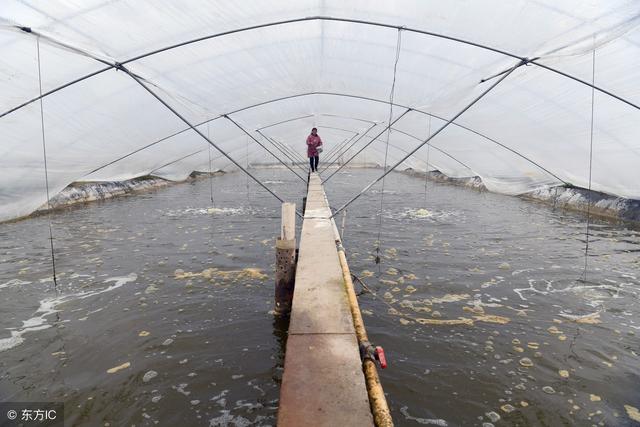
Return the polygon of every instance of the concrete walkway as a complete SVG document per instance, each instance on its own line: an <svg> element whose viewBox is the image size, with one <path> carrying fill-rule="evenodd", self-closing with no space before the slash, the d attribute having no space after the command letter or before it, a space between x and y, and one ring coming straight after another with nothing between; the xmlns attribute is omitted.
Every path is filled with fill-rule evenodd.
<svg viewBox="0 0 640 427"><path fill-rule="evenodd" d="M342 272L336 248L333 223L330 219L331 213L319 176L312 172L310 179L306 207L301 236L295 287L278 415L278 427L319 426L372 426L373 422L352 318L343 281Z"/></svg>

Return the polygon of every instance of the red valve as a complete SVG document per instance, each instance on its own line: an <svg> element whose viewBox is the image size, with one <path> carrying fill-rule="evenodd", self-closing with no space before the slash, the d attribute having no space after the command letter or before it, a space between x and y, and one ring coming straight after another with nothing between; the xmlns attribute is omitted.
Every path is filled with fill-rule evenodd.
<svg viewBox="0 0 640 427"><path fill-rule="evenodd" d="M387 363L383 348L380 346L376 346L375 351L375 356L378 361L379 361L381 369L385 369L387 367Z"/></svg>

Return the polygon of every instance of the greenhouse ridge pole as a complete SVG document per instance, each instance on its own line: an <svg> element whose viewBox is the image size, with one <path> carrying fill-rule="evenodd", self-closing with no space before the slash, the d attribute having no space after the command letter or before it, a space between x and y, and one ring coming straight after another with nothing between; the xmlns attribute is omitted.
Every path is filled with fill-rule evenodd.
<svg viewBox="0 0 640 427"><path fill-rule="evenodd" d="M408 154L376 179L369 184L356 195L333 213L332 218L334 217L352 203L356 200L378 182L394 170L422 147L445 129L458 118L467 111L481 99L503 81L517 69L522 66L527 64L527 60L523 59L511 68L508 72L504 74L494 83L475 98L460 111L450 119L441 127L424 141L415 148Z"/></svg>
<svg viewBox="0 0 640 427"><path fill-rule="evenodd" d="M185 118L145 84L140 77L131 72L121 64L115 64L116 68L122 71L128 75L148 92L176 116L210 144L212 146L231 161L235 166L242 170L245 174L251 178L259 185L281 202L284 203L285 201L235 160L228 154L220 148ZM298 216L302 217L301 213L295 212Z"/></svg>
<svg viewBox="0 0 640 427"><path fill-rule="evenodd" d="M306 179L305 179L296 172L276 155L268 149L252 135L242 126L234 120L228 115L224 115L222 116L232 123L250 138L264 149L283 165L288 169L301 180L306 183Z"/></svg>
<svg viewBox="0 0 640 427"><path fill-rule="evenodd" d="M328 177L321 182L324 184L345 166L349 163L366 148L381 136L385 132L409 112L413 111L413 108L408 108L400 115L394 120L389 122L388 126L387 126L374 138L360 149Z"/></svg>

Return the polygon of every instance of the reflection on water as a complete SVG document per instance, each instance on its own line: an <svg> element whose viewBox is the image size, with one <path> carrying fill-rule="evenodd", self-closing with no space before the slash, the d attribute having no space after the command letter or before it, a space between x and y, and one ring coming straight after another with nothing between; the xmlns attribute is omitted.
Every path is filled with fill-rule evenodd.
<svg viewBox="0 0 640 427"><path fill-rule="evenodd" d="M211 204L208 180L166 188L159 191L66 210L52 215L60 286L56 293L51 279L47 219L42 217L0 226L0 400L64 400L69 425L204 425L221 426L274 425L286 343L287 319L273 319L273 243L279 229L280 203L236 173L213 179L215 204ZM358 199L346 212L344 238L352 271L360 280L360 302L371 340L384 347L391 366L380 374L397 425L627 425L640 418L639 355L640 232L623 225L595 221L591 232L587 274L584 278L584 218L512 198L434 183L424 192L423 180L393 173L387 179L380 239L381 264L375 265L380 186ZM374 170L352 170L329 180L326 190L332 206L340 206L381 172ZM300 202L305 187L287 170L265 170L256 172L288 200Z"/></svg>

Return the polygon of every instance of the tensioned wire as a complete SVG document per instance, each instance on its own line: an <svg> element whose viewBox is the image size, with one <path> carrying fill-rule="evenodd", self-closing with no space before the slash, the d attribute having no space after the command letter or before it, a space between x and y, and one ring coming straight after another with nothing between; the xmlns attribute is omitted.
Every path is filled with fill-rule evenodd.
<svg viewBox="0 0 640 427"><path fill-rule="evenodd" d="M121 65L116 63L115 65L113 64L108 64L111 65L115 66L120 69L121 69L122 66ZM94 58L97 60L98 60L103 63L108 63L108 62L99 58ZM531 60L527 60L527 63L532 63L535 61ZM589 85L594 89L598 89L594 86L596 85ZM28 31L23 29L23 30L27 32L31 32L30 28ZM466 44L477 45L473 43L472 43L468 43ZM420 31L415 31L421 33L423 33ZM64 46L68 48L70 47L66 46ZM167 49L169 48L165 49L163 50L169 50ZM459 41L464 42L466 41L461 41L461 40ZM484 48L487 48L485 45ZM397 27L395 28L399 28L401 27ZM478 47L482 47L484 46L480 46ZM54 41L53 41L54 43L56 42ZM488 49L491 50L491 48ZM357 22L359 21L354 21ZM386 25L381 25L384 26ZM446 38L448 37L443 37ZM140 76L135 76L138 77Z"/></svg>
<svg viewBox="0 0 640 427"><path fill-rule="evenodd" d="M332 218L334 217L352 203L365 193L374 185L394 170L421 148L428 143L441 132L467 111L481 99L509 76L514 71L522 66L527 64L528 60L521 60L505 73L495 82L476 97L460 111L450 119L427 139L416 147L404 157L369 184L341 207L333 213Z"/></svg>
<svg viewBox="0 0 640 427"><path fill-rule="evenodd" d="M593 149L594 125L594 105L595 91L592 87L591 92L591 118L590 129L589 152L589 157L588 188L589 192L587 196L588 197L587 204L587 217L585 235L584 266L582 278L583 281L587 281L588 254L589 248L590 226L590 213L592 201L592 196L591 192L592 186ZM592 54L592 83L595 84L595 65L596 57L595 45Z"/></svg>
<svg viewBox="0 0 640 427"><path fill-rule="evenodd" d="M214 200L213 196L214 192L213 185L212 164L211 151L212 146L208 144L207 146L208 152L208 163L209 171L210 193L210 200L213 208L214 204ZM210 139L210 123L207 123L207 138Z"/></svg>
<svg viewBox="0 0 640 427"><path fill-rule="evenodd" d="M137 56L121 63L112 63L82 50L48 37L45 38L54 44L86 56L91 57L104 64L108 64L108 67L80 78L54 89L39 97L39 99L56 91L103 72L111 68L122 69L122 64L130 62L178 47L230 34L278 25L315 19L369 25L410 31L466 44L505 55L521 59L528 64L534 64L589 86L608 95L639 109L639 107L627 100L576 77L537 62L539 58L529 59L485 45L441 34L410 28L375 22L351 19L316 16L312 17L263 24L202 37L162 48ZM535 164L558 179L556 176L534 162L502 144L498 144ZM26 105L35 100L33 99L0 115L1 117ZM30 27L16 27L27 33L33 33Z"/></svg>
<svg viewBox="0 0 640 427"><path fill-rule="evenodd" d="M426 161L425 174L424 198L425 206L425 210L427 207L427 190L429 175L429 163L430 157L429 159L431 144L428 144L427 147ZM430 114L428 118L427 138L431 136L431 123L432 117Z"/></svg>
<svg viewBox="0 0 640 427"><path fill-rule="evenodd" d="M48 173L48 169L46 145L46 138L43 101L42 92L42 78L41 67L40 44L40 37L36 36L37 57L38 71L38 78L40 98L39 97L41 125L42 145L45 177L46 199L47 209L51 210ZM52 223L51 216L48 216L48 223L51 257L52 269L52 273L55 291L58 292L58 286L56 270L55 255L52 228Z"/></svg>
<svg viewBox="0 0 640 427"><path fill-rule="evenodd" d="M397 75L397 67L400 55L402 40L402 30L398 28L395 56L393 70L393 78L389 98L389 114L385 149L383 170L386 171L387 165L389 146L389 142L393 116L393 105ZM378 233L376 243L376 254L375 261L381 269L380 260L381 235L385 187L385 179L383 176L382 180L380 202L380 206L378 216Z"/></svg>

